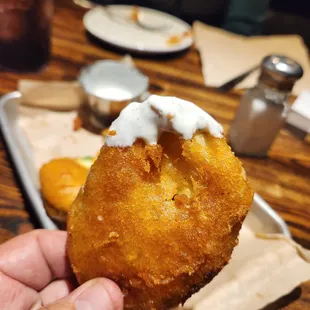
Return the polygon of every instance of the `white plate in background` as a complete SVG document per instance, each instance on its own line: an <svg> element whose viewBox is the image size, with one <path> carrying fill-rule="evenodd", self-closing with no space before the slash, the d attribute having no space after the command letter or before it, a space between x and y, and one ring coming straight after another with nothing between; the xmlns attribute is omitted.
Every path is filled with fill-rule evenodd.
<svg viewBox="0 0 310 310"><path fill-rule="evenodd" d="M166 13L152 9L139 7L139 13L141 17L141 21L147 25L165 25L165 27L158 30L147 30L142 28L130 19L134 7L127 5L112 5L103 7L97 7L87 12L84 16L83 21L86 29L94 36L108 43L120 48L141 53L162 54L178 52L188 48L192 45L193 40L191 35L183 35L190 33L191 29L190 25L178 18ZM181 37L180 42L175 44L169 44L168 40L173 36Z"/></svg>

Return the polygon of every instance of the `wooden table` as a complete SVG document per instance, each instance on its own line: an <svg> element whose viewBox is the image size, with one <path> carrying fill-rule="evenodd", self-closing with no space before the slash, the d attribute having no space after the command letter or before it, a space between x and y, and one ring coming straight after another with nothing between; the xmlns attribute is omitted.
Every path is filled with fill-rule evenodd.
<svg viewBox="0 0 310 310"><path fill-rule="evenodd" d="M310 249L310 144L306 144L291 131L283 129L274 144L268 159L241 158L255 191L259 193L285 220L288 224L295 240L305 247ZM85 10L76 6L69 0L55 0L56 5L53 26L52 49L52 58L47 68L38 74L23 75L4 72L0 73L0 93L4 94L17 89L17 81L22 78L27 78L49 80L71 80L75 79L81 67L99 59L119 59L122 55L111 48L103 48L87 39L82 22L82 17ZM240 97L236 94L220 94L213 90L204 86L200 68L199 54L193 49L186 53L172 57L150 58L134 57L137 67L150 77L151 87L151 92L168 95L175 95L194 102L204 108L223 124L226 132L235 112ZM16 235L34 229L35 224L27 203L21 193L20 188L1 135L0 140L0 243ZM295 290L288 296L265 309L278 309L283 306L287 309L310 309L310 281Z"/></svg>

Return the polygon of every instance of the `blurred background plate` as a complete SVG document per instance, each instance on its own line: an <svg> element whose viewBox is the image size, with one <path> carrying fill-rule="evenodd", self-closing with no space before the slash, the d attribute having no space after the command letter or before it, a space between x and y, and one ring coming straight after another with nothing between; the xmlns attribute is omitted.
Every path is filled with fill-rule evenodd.
<svg viewBox="0 0 310 310"><path fill-rule="evenodd" d="M183 21L171 15L152 9L140 7L138 8L140 24L145 25L151 29L145 29L131 18L134 14L135 10L135 6L119 5L111 5L107 6L97 7L87 12L84 17L83 21L86 29L94 36L114 46L127 50L141 53L154 54L163 54L183 51L191 46L193 42L190 25Z"/></svg>

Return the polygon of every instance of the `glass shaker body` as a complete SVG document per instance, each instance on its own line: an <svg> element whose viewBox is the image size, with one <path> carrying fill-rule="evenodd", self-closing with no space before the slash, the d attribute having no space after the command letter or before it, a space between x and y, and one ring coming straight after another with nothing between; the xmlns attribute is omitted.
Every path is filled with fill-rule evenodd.
<svg viewBox="0 0 310 310"><path fill-rule="evenodd" d="M229 142L234 152L240 155L256 156L263 157L267 155L268 151L283 125L289 108L289 104L287 100L288 93L266 87L263 83L259 83L257 86L245 92L242 98L236 115L229 132Z"/></svg>
<svg viewBox="0 0 310 310"><path fill-rule="evenodd" d="M39 70L48 62L50 55L50 45L51 23L53 11L53 0L2 0L0 3L0 68L13 71L22 72L34 72Z"/></svg>

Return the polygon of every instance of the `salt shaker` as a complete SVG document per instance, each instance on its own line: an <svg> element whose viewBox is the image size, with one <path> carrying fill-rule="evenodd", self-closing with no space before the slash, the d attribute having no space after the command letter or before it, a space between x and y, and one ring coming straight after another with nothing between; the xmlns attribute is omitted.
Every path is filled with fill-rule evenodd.
<svg viewBox="0 0 310 310"><path fill-rule="evenodd" d="M234 152L240 155L259 156L266 156L268 151L280 130L284 124L289 107L288 97L295 83L303 74L303 69L298 63L288 57L277 55L271 55L264 58L261 64L261 74L257 85L253 88L246 91L241 100L239 108L233 121L228 136L229 142Z"/></svg>

